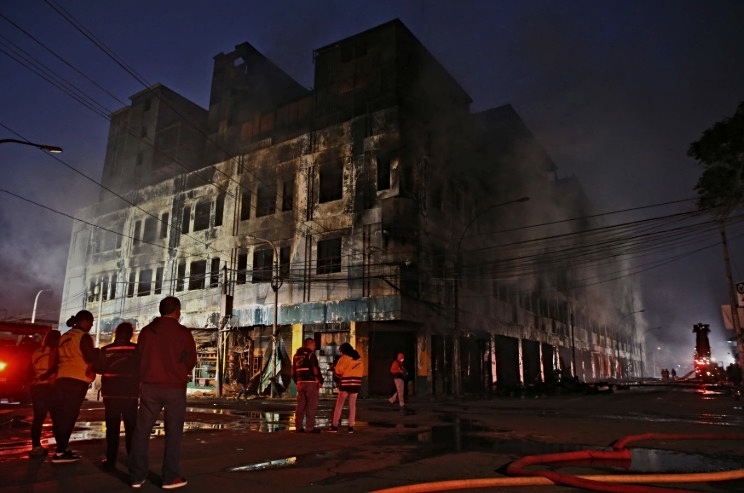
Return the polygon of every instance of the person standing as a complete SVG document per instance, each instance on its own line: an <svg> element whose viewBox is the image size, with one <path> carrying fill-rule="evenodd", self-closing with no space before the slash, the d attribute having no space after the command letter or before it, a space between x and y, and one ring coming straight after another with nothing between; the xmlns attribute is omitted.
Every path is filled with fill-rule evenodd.
<svg viewBox="0 0 744 493"><path fill-rule="evenodd" d="M315 419L319 401L319 388L323 385L324 379L320 370L318 359L315 353L316 347L314 339L306 338L302 347L298 348L293 358L292 375L297 387L297 402L295 412L295 420L296 432L300 433L304 432L303 422L306 418L307 433L319 433L319 429L315 427Z"/></svg>
<svg viewBox="0 0 744 493"><path fill-rule="evenodd" d="M395 404L396 399L401 410L405 410L405 401L404 397L405 391L405 382L408 376L408 373L404 365L405 357L403 353L398 353L397 357L391 365L390 371L395 387L395 392L388 401L392 404Z"/></svg>
<svg viewBox="0 0 744 493"><path fill-rule="evenodd" d="M57 376L54 384L55 402L52 409L53 432L56 443L56 452L50 460L54 463L67 463L80 461L80 457L72 452L68 447L70 438L82 404L88 389L95 376L91 367L97 356L97 350L89 333L94 321L92 313L86 310L81 310L67 321L66 325L72 328L61 335L57 353L58 357Z"/></svg>
<svg viewBox="0 0 744 493"><path fill-rule="evenodd" d="M161 300L159 307L160 316L142 329L139 335L136 354L139 360L140 390L140 404L129 459L130 480L132 488L142 488L149 471L149 439L151 430L163 409L164 411L165 444L162 471L162 489L177 489L187 484L180 471L181 446L186 408L186 389L190 374L197 363L196 345L191 331L180 323L181 305L179 298L169 296Z"/></svg>
<svg viewBox="0 0 744 493"><path fill-rule="evenodd" d="M131 342L134 331L133 324L126 322L122 322L116 327L113 342L100 349L99 357L95 367L96 373L102 374L101 381L101 389L105 410L106 436L106 456L100 461L100 465L107 469L114 469L117 461L120 438L120 425L123 420L125 435L125 447L129 457L131 450L131 443L137 416L137 408L139 391L138 366L136 355L137 345Z"/></svg>
<svg viewBox="0 0 744 493"><path fill-rule="evenodd" d="M248 362L241 362L240 369L238 373L236 381L240 389L237 395L236 399L240 399L242 395L242 397L248 400L248 388L250 376L249 371L249 366Z"/></svg>
<svg viewBox="0 0 744 493"><path fill-rule="evenodd" d="M349 404L348 433L354 433L355 418L356 412L356 402L361 385L364 372L364 368L359 353L348 343L344 343L338 348L342 354L334 368L334 376L339 382L339 391L335 406L332 424L328 431L334 433L338 432L338 428L345 401L348 399Z"/></svg>
<svg viewBox="0 0 744 493"><path fill-rule="evenodd" d="M54 383L56 376L58 358L57 354L61 333L57 330L50 330L45 336L40 347L32 354L29 370L31 377L30 393L33 407L33 419L31 431L32 448L29 455L36 456L46 455L47 451L41 444L41 433L47 414L51 412L54 401Z"/></svg>

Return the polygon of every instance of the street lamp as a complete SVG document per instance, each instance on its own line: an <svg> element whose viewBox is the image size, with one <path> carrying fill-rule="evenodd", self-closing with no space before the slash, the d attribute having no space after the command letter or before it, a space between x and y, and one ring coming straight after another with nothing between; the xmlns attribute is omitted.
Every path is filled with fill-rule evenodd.
<svg viewBox="0 0 744 493"><path fill-rule="evenodd" d="M529 196L525 196L519 198L495 204L485 208L479 212L470 220L461 233L458 240L455 259L456 265L456 274L454 286L454 331L453 352L452 356L453 360L453 372L454 374L452 391L454 396L459 396L461 389L461 375L460 358L459 335L460 330L459 323L459 285L462 272L461 251L463 241L466 234L470 227L484 214L500 207L530 200Z"/></svg>
<svg viewBox="0 0 744 493"><path fill-rule="evenodd" d="M642 333L641 343L641 383L644 379L645 361L645 356L643 346L643 342L645 339L645 335L650 332L654 330L658 330L662 328L661 326L659 326L648 329Z"/></svg>
<svg viewBox="0 0 744 493"><path fill-rule="evenodd" d="M35 323L37 305L38 299L41 293L46 291L51 293L52 291L47 289L43 289L38 291L35 297L32 314L31 321L32 324Z"/></svg>
<svg viewBox="0 0 744 493"><path fill-rule="evenodd" d="M20 140L14 139L0 139L0 144L7 143L13 143L31 146L51 153L62 153L63 151L61 147L49 145L35 143L27 141Z"/></svg>
<svg viewBox="0 0 744 493"><path fill-rule="evenodd" d="M273 251L271 288L274 293L274 303L272 333L272 352L271 363L272 367L271 390L271 397L275 397L276 385L277 352L278 320L278 292L283 283L280 275L279 266L279 259L278 250L276 246L272 241L249 234L247 237L269 244Z"/></svg>

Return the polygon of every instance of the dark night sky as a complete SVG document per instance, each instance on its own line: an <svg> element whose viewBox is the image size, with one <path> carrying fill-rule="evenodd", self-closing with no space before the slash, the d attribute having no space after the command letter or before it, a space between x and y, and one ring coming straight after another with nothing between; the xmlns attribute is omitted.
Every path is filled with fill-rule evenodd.
<svg viewBox="0 0 744 493"><path fill-rule="evenodd" d="M61 4L67 12L125 62L147 84L160 82L206 108L214 55L247 40L307 88L313 86L312 50L399 17L472 96L474 111L511 103L557 164L559 176L576 175L599 211L607 212L695 197L693 188L702 168L685 155L688 147L711 124L733 113L744 95L744 3L737 1L478 1L456 2L426 1L204 1L182 0L103 2L88 0ZM62 163L31 147L9 144L0 146L0 188L70 215L97 197L98 187L71 169L100 180L108 126L106 119L37 76L6 54L18 49L62 75L103 107L104 114L117 110L144 87L97 48L45 1L6 0L0 8L0 109L0 138L20 138L63 147ZM642 328L663 327L650 333L648 347L656 347L661 361L687 364L694 342L691 325L700 321L710 323L714 357L729 363L719 305L727 301L722 255L715 236L701 238L696 252L641 275L643 297L637 322ZM71 220L2 191L0 195L0 316L30 316L39 289L54 289L40 296L36 318L58 319ZM744 279L741 239L734 234L731 238L735 279ZM61 62L8 21L17 25L65 60ZM651 209L643 214L660 217L670 211ZM68 63L96 82L105 92L69 67ZM75 311L62 307L62 318Z"/></svg>

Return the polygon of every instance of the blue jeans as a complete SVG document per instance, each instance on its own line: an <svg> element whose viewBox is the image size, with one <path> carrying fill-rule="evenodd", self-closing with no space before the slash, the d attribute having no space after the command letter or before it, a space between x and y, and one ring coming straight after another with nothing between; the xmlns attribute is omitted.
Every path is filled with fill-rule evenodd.
<svg viewBox="0 0 744 493"><path fill-rule="evenodd" d="M164 484L181 477L180 468L181 446L186 408L186 388L165 388L142 383L140 391L140 404L129 459L130 478L134 483L146 479L149 472L149 441L152 429L160 415L161 410L164 410L165 443L162 470L162 480Z"/></svg>

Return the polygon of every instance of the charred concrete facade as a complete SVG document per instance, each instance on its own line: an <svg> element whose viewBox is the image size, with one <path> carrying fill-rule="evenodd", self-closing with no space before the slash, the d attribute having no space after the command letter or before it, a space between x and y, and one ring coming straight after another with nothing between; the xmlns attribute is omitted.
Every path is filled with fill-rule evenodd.
<svg viewBox="0 0 744 493"><path fill-rule="evenodd" d="M102 181L119 195L102 195L100 201L79 212L72 234L61 316L85 307L98 316L103 343L120 320L133 321L139 329L155 317L160 298L171 293L183 300L182 322L197 333L202 360L194 376L194 385L212 386L218 373L229 382L239 360L247 360L257 375L266 362L274 316L274 283L283 380L286 384L288 358L306 336L316 338L324 367L331 367L339 344L350 341L363 356L367 367L363 393L388 394L391 385L388 368L396 353L405 352L415 374L412 390L417 394L481 393L553 380L558 372L578 374L584 381L633 376L640 355L630 324L609 324L593 319L584 294L571 290L569 262L537 254L529 262L535 268L514 270L513 247L531 240L526 223L588 208L575 184L555 179L555 167L510 106L472 115L469 96L402 23L396 20L314 51L315 88L304 89L247 43L215 58L209 110L204 110L158 85L132 97L132 105L114 114ZM154 130L152 162L138 156L142 149L128 137L143 127ZM632 313L632 306L607 295L607 304L619 313ZM529 194L530 202L511 204L512 199ZM214 364L215 359L228 363L221 373ZM161 118L146 114L159 107ZM180 129L174 142L173 124Z"/></svg>

